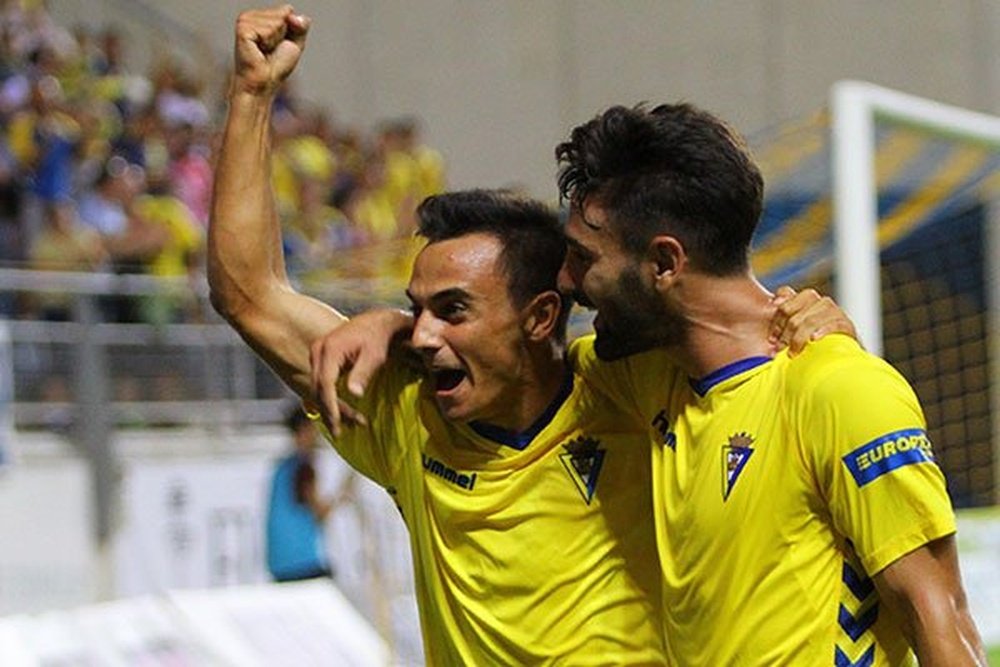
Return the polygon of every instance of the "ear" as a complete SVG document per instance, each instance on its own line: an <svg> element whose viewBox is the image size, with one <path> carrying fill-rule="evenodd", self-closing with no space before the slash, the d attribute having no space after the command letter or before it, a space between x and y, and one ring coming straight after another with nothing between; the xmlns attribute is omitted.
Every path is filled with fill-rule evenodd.
<svg viewBox="0 0 1000 667"><path fill-rule="evenodd" d="M561 312L563 306L562 299L557 291L547 291L535 296L523 310L523 329L531 341L541 341L552 336L559 324Z"/></svg>
<svg viewBox="0 0 1000 667"><path fill-rule="evenodd" d="M657 285L674 283L687 266L688 258L684 247L676 237L667 235L659 235L652 239L649 246L650 258L654 265Z"/></svg>

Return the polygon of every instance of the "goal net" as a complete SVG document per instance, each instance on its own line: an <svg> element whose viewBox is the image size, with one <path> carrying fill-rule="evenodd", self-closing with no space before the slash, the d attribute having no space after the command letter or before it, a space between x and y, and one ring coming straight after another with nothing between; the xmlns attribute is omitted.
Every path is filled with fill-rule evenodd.
<svg viewBox="0 0 1000 667"><path fill-rule="evenodd" d="M998 328L995 268L998 258L996 201L1000 195L1000 119L862 83L842 82L834 88L830 109L754 140L768 186L764 217L754 243L754 268L766 285L812 286L835 296L857 324L864 345L896 366L915 388L927 415L931 437L956 507L988 506L1000 502L1000 458L993 419L998 403Z"/></svg>

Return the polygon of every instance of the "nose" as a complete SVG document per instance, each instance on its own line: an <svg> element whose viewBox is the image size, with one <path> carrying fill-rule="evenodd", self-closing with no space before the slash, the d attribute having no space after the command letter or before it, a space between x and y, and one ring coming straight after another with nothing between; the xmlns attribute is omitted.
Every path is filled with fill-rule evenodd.
<svg viewBox="0 0 1000 667"><path fill-rule="evenodd" d="M441 327L442 322L433 315L428 309L424 309L416 318L411 336L411 342L414 348L424 356L433 356L436 351L442 347Z"/></svg>

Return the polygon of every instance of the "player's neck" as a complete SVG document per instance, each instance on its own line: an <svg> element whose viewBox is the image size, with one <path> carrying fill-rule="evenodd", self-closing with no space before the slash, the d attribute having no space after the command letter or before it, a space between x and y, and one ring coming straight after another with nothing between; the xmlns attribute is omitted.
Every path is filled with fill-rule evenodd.
<svg viewBox="0 0 1000 667"><path fill-rule="evenodd" d="M535 425L557 401L564 397L568 368L561 351L554 348L550 351L539 348L528 353L529 357L517 382L505 393L509 399L504 405L502 414L498 414L480 421L512 433L523 433Z"/></svg>
<svg viewBox="0 0 1000 667"><path fill-rule="evenodd" d="M687 280L683 299L687 331L686 339L680 350L683 365L691 377L699 378L736 361L755 356L773 356L775 349L768 339L768 327L774 311L770 293L750 274L733 277L696 276Z"/></svg>

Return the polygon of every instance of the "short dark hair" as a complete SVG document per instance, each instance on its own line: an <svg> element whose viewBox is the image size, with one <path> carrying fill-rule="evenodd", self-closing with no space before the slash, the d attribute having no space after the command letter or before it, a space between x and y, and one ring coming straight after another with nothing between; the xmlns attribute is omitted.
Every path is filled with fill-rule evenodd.
<svg viewBox="0 0 1000 667"><path fill-rule="evenodd" d="M425 199L417 209L418 227L416 233L433 243L476 233L484 233L496 237L501 243L500 263L507 277L508 294L519 308L544 291L558 291L558 276L567 251L566 239L557 213L542 202L504 190L472 189L434 195ZM564 298L558 335L560 341L565 339L565 326L570 304Z"/></svg>
<svg viewBox="0 0 1000 667"><path fill-rule="evenodd" d="M566 253L566 241L556 212L541 202L503 190L472 189L435 195L424 200L418 208L418 234L432 243L475 233L485 233L497 237L502 243L501 261L508 278L509 294L516 303L521 306L538 294L550 290L556 290L558 275Z"/></svg>
<svg viewBox="0 0 1000 667"><path fill-rule="evenodd" d="M682 241L695 266L713 275L732 275L748 268L750 242L763 207L763 179L742 137L719 118L690 104L661 105L650 110L642 103L634 107L615 106L573 130L569 140L556 146L556 157L560 165L558 183L561 197L578 207L591 195L605 208L625 250L634 253L643 252L654 235L668 233Z"/></svg>

